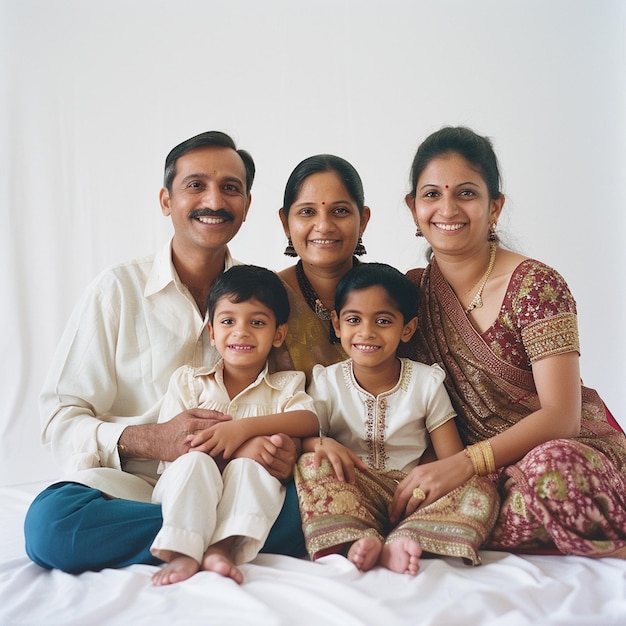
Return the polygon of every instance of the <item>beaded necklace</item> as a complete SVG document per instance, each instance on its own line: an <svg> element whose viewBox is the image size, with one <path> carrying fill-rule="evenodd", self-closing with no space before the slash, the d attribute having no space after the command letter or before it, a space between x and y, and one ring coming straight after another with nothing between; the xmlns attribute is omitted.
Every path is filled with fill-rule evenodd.
<svg viewBox="0 0 626 626"><path fill-rule="evenodd" d="M305 274L301 259L296 265L296 276L299 287L308 305L318 318L329 323L329 342L333 344L341 343L339 339L336 335L331 321L331 314L327 307L324 305ZM360 262L355 258L353 260L353 266Z"/></svg>

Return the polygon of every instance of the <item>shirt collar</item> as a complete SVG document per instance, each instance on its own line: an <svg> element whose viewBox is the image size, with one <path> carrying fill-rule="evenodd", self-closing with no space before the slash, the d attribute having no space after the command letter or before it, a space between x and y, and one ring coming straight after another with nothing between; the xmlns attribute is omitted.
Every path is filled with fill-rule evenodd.
<svg viewBox="0 0 626 626"><path fill-rule="evenodd" d="M153 264L147 280L143 296L148 297L164 289L171 283L180 284L180 279L173 264L172 257L172 239L154 256ZM225 258L225 269L229 269L233 265L237 263L233 259L229 250L227 247Z"/></svg>
<svg viewBox="0 0 626 626"><path fill-rule="evenodd" d="M194 377L205 376L213 377L223 385L223 374L224 366L223 359L221 358L213 367L203 367L195 369L193 375ZM275 384L272 380L272 376L269 372L269 366L267 362L255 381L250 386L250 388L258 386L261 382L265 381L266 384L275 389L282 389L282 386Z"/></svg>

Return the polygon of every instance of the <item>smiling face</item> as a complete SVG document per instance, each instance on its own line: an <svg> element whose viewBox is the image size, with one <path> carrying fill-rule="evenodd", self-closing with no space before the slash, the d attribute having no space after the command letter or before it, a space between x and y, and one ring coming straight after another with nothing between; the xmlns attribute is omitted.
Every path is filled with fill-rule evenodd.
<svg viewBox="0 0 626 626"><path fill-rule="evenodd" d="M408 341L417 328L417 317L405 323L402 313L385 288L378 285L349 292L339 313L333 312L333 326L344 350L353 360L355 374L358 378L358 368L376 369L382 372L389 367L394 367L397 348L400 342Z"/></svg>
<svg viewBox="0 0 626 626"><path fill-rule="evenodd" d="M298 196L289 209L287 217L282 211L279 212L286 236L291 239L296 252L304 263L327 268L343 266L351 267L353 254L359 238L362 234L369 219L369 208L365 206L361 215L356 201L352 198L338 175L332 171L325 171L310 175L303 182Z"/></svg>
<svg viewBox="0 0 626 626"><path fill-rule="evenodd" d="M229 148L212 146L193 150L179 157L176 163L176 172L172 182L171 193L164 187L159 194L163 214L171 217L175 232L174 237L174 246L179 253L190 254L202 250L223 248L235 236L246 217L251 198L246 192L246 171L243 161L236 151Z"/></svg>
<svg viewBox="0 0 626 626"><path fill-rule="evenodd" d="M272 310L255 298L240 302L233 302L225 295L218 300L209 329L211 341L223 358L226 367L249 371L253 381L263 368L273 346L280 347L286 334L287 324L276 326L276 318Z"/></svg>
<svg viewBox="0 0 626 626"><path fill-rule="evenodd" d="M416 183L415 197L408 195L406 201L413 215L414 220L435 252L459 253L473 250L486 245L489 227L497 222L504 202L504 196L491 200L487 186L480 172L458 153L452 153L435 158L425 167Z"/></svg>

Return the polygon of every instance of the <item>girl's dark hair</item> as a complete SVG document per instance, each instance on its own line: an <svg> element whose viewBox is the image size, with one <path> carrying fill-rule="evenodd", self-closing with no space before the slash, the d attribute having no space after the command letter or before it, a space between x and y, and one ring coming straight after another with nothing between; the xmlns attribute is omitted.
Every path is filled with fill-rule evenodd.
<svg viewBox="0 0 626 626"><path fill-rule="evenodd" d="M357 171L349 162L342 158L331 154L320 154L306 158L298 164L289 177L285 189L282 210L284 214L288 216L290 208L297 199L305 180L314 173L333 172L340 178L352 200L356 203L360 214L364 211L364 192L361 179Z"/></svg>
<svg viewBox="0 0 626 626"><path fill-rule="evenodd" d="M481 175L486 184L491 199L495 200L501 197L501 181L497 159L490 139L479 135L467 127L445 127L427 137L420 145L413 160L410 177L411 195L415 198L417 181L423 171L433 159L449 154L458 153L470 163Z"/></svg>
<svg viewBox="0 0 626 626"><path fill-rule="evenodd" d="M208 131L197 135L182 142L173 148L166 157L164 172L164 186L171 195L172 189L172 185L176 172L176 162L182 156L193 150L205 147L225 147L234 150L240 157L243 161L246 173L246 193L249 195L255 175L255 165L251 155L246 150L238 149L232 138L228 135L220 131Z"/></svg>
<svg viewBox="0 0 626 626"><path fill-rule="evenodd" d="M277 326L286 323L289 317L290 307L287 293L282 281L274 272L262 267L251 265L235 265L218 276L209 291L207 299L207 307L210 321L212 324L217 303L222 297L227 297L231 302L238 303L256 299L271 310L275 316Z"/></svg>
<svg viewBox="0 0 626 626"><path fill-rule="evenodd" d="M356 290L360 290L375 286L380 286L384 288L402 315L405 323L416 317L418 302L418 292L414 283L397 269L387 264L381 263L362 263L355 266L343 276L337 287L335 295L335 312L339 315L350 293Z"/></svg>

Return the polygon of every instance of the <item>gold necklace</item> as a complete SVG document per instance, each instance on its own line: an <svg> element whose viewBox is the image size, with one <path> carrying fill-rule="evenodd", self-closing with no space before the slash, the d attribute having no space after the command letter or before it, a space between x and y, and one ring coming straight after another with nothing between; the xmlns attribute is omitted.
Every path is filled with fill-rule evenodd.
<svg viewBox="0 0 626 626"><path fill-rule="evenodd" d="M478 291L466 309L464 313L468 314L476 308L480 308L483 306L482 293L492 271L495 263L497 247L495 242L490 242L490 257L488 266L483 276L479 282Z"/></svg>

